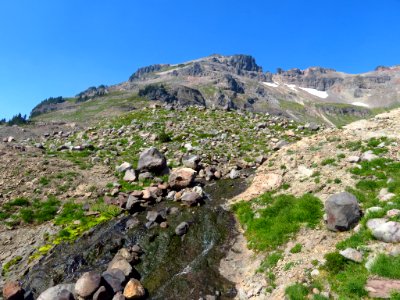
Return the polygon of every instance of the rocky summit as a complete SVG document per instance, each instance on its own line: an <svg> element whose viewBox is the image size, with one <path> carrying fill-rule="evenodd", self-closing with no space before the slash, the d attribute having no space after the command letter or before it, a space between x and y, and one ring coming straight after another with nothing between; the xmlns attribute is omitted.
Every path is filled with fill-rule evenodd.
<svg viewBox="0 0 400 300"><path fill-rule="evenodd" d="M0 283L3 300L161 299L398 299L400 292L400 173L399 149L400 110L396 109L400 67L380 67L366 74L351 75L320 67L264 72L253 57L246 55L212 56L176 65L158 64L141 68L132 74L126 82L112 86L92 87L72 98L49 98L37 105L26 125L0 125Z"/></svg>

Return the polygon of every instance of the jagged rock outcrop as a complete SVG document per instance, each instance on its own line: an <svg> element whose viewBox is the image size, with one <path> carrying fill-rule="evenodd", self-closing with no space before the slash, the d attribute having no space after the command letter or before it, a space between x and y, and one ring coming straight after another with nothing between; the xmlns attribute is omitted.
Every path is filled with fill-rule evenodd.
<svg viewBox="0 0 400 300"><path fill-rule="evenodd" d="M134 73L130 76L129 81L133 81L139 79L143 79L143 77L147 74L155 72L162 70L162 68L168 67L171 65L167 64L155 64L153 65L152 65L140 68Z"/></svg>

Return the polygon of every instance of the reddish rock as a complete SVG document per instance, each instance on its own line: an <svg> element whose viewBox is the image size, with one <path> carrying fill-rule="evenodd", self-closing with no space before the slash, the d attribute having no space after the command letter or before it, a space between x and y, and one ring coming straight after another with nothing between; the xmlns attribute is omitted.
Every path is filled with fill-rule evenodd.
<svg viewBox="0 0 400 300"><path fill-rule="evenodd" d="M5 300L23 300L24 298L24 291L19 283L15 281L8 281L10 282L6 282L3 287L3 296Z"/></svg>

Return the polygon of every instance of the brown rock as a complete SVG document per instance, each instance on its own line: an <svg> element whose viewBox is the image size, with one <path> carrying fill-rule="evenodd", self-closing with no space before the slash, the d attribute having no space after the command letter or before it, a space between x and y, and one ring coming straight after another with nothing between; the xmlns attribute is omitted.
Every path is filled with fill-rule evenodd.
<svg viewBox="0 0 400 300"><path fill-rule="evenodd" d="M177 190L185 188L191 185L192 184L194 179L197 172L194 170L190 168L182 168L174 170L173 170L169 177L169 181L168 182L171 188Z"/></svg>
<svg viewBox="0 0 400 300"><path fill-rule="evenodd" d="M134 279L130 279L125 287L123 295L124 295L126 299L130 300L141 299L145 296L145 290L141 283L138 280Z"/></svg>
<svg viewBox="0 0 400 300"><path fill-rule="evenodd" d="M3 296L5 300L23 300L24 298L24 292L21 286L18 282L14 281L8 281L10 282L6 282L3 287Z"/></svg>

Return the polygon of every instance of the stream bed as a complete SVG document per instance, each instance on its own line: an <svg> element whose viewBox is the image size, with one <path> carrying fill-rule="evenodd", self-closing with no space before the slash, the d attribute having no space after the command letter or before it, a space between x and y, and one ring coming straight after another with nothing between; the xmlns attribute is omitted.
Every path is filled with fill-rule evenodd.
<svg viewBox="0 0 400 300"><path fill-rule="evenodd" d="M165 200L147 210L158 210L178 208L177 213L168 215L167 220L169 227L164 229L157 226L149 229L145 227L146 211L140 213L136 216L125 215L103 224L97 226L73 243L58 245L46 256L41 259L23 278L23 284L27 291L31 291L35 299L43 291L56 284L75 282L83 272L92 271L104 272L117 251L123 247L128 247L138 244L144 252L139 263L134 266L142 283L148 292L148 299L191 299L196 300L207 295L216 295L218 299L233 299L236 294L235 285L220 275L218 269L220 260L225 254L235 233L235 221L232 214L223 208L225 201L243 191L247 186L245 178L234 180L222 180L209 183L203 188L208 197L203 205L189 208L183 207L177 202ZM189 230L183 237L175 235L175 227L184 221L189 223ZM129 226L133 220L139 220L139 224L133 227Z"/></svg>

